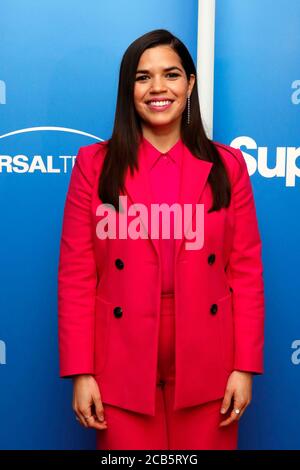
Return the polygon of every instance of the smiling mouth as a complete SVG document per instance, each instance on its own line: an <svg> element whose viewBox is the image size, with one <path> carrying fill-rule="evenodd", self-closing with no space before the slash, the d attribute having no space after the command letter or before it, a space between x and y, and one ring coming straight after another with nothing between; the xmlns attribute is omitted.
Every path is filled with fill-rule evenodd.
<svg viewBox="0 0 300 470"><path fill-rule="evenodd" d="M152 100L146 103L146 104L150 111L151 110L153 112L163 112L169 109L171 106L173 102L172 100L166 100L160 101Z"/></svg>
<svg viewBox="0 0 300 470"><path fill-rule="evenodd" d="M145 103L149 106L156 107L162 107L167 106L171 104L172 104L173 100L150 100Z"/></svg>

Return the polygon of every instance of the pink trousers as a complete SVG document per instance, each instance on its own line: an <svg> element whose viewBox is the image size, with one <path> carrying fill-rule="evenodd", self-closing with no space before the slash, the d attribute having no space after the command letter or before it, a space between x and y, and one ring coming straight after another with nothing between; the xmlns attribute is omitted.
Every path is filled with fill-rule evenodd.
<svg viewBox="0 0 300 470"><path fill-rule="evenodd" d="M173 295L163 295L161 304L158 360L155 416L145 415L104 403L104 413L108 429L96 431L97 437L97 450L233 450L237 449L238 431L238 420L227 426L219 427L219 423L228 417L228 412L225 416L220 413L222 399L215 400L207 403L174 411L173 408L175 377L175 328L174 299Z"/></svg>

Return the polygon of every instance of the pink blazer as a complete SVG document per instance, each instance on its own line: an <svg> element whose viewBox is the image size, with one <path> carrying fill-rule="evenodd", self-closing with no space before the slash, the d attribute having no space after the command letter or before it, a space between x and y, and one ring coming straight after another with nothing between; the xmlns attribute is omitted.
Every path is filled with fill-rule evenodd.
<svg viewBox="0 0 300 470"><path fill-rule="evenodd" d="M58 275L58 325L60 378L75 374L93 374L98 383L103 403L107 403L138 412L154 416L160 306L161 264L158 239L149 237L144 239L120 238L99 239L95 230L103 216L96 213L100 201L97 194L98 180L104 157L104 147L102 142L80 147L72 172L65 204L61 238ZM175 389L175 409L196 405L223 397L228 378L232 370L250 371L259 374L263 373L264 319L264 288L261 243L251 183L242 151L214 141L228 170L232 188L232 198L230 206L217 212L207 213L212 201L211 189L207 180L213 164L196 158L184 147L180 196L179 203L204 204L204 246L198 250L186 250L185 237L175 240L176 378ZM128 204L143 203L150 209L150 189L145 165L141 164L139 171L132 175L127 171L125 185ZM122 223L123 213L117 217L116 228Z"/></svg>

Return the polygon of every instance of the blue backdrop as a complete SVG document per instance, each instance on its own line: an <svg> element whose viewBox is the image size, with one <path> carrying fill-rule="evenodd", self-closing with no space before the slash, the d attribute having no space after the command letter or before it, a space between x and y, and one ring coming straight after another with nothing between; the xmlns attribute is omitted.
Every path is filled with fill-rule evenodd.
<svg viewBox="0 0 300 470"><path fill-rule="evenodd" d="M239 448L244 449L300 449L300 442L298 429L300 413L299 391L300 387L300 364L299 268L300 262L299 239L299 213L300 195L299 190L300 158L296 161L295 156L300 154L299 139L300 123L300 2L296 0L283 1L257 0L217 0L216 5L215 89L214 100L214 139L241 148L248 164L254 190L260 229L263 242L263 256L265 276L266 314L265 345L265 375L254 378L254 389L253 400L240 422ZM298 169L292 169L297 163Z"/></svg>
<svg viewBox="0 0 300 470"><path fill-rule="evenodd" d="M84 4L79 1L11 1L2 1L0 8L0 198L1 212L0 253L1 264L0 329L0 449L95 449L95 431L81 428L73 417L71 381L59 379L57 333L57 270L59 243L64 201L73 161L80 147L110 136L114 117L119 66L124 51L135 38L150 30L163 27L178 35L188 47L196 64L198 1L167 0L147 2L118 0L112 3L92 0ZM214 105L214 139L241 148L247 160L254 188L260 228L263 239L266 295L266 320L265 375L254 379L253 401L240 423L239 449L299 448L298 427L300 405L298 400L300 351L299 306L297 295L299 257L298 243L299 170L295 169L299 142L300 78L299 74L300 4L297 0L271 2L267 0L216 0L215 86Z"/></svg>
<svg viewBox="0 0 300 470"><path fill-rule="evenodd" d="M122 56L129 44L139 36L150 30L163 27L180 36L190 50L195 62L197 57L197 1L170 0L145 2L120 0L111 2L92 0L88 2L51 0L42 2L31 0L24 2L10 0L1 3L0 18L1 43L0 54L0 156L2 165L0 169L1 239L0 247L1 271L0 363L1 396L0 409L0 447L6 449L92 449L96 447L95 431L82 428L75 419L72 407L72 381L59 379L57 333L57 273L59 242L64 202L72 165L72 157L76 156L79 147L95 142L95 138L81 134L87 133L102 139L110 138L114 117L119 67ZM41 130L42 125L56 129ZM24 162L22 168L18 162Z"/></svg>

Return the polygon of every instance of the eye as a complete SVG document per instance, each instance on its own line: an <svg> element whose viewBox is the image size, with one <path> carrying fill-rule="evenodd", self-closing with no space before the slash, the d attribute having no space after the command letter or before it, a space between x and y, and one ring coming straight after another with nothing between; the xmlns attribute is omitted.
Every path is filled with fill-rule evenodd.
<svg viewBox="0 0 300 470"><path fill-rule="evenodd" d="M171 78L175 78L181 75L177 74L179 73L174 73L171 72L166 74L167 76L171 76ZM135 79L137 80L135 81L143 81L146 76L146 78L149 76L145 75L141 75Z"/></svg>
<svg viewBox="0 0 300 470"><path fill-rule="evenodd" d="M147 76L145 75L141 75L135 79L137 80L135 81L140 81L141 80L145 77Z"/></svg>
<svg viewBox="0 0 300 470"><path fill-rule="evenodd" d="M178 73L169 73L166 75L170 75L174 77L172 78L177 77L180 75Z"/></svg>

